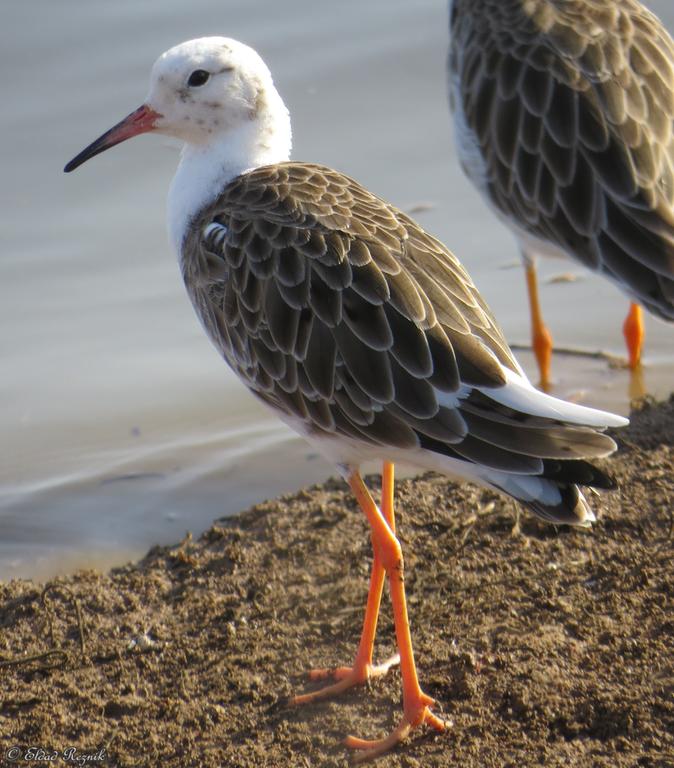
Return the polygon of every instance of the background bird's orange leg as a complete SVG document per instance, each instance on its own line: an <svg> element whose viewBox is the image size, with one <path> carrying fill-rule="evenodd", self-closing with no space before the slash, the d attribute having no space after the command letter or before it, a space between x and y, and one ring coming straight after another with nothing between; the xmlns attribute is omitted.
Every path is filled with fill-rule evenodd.
<svg viewBox="0 0 674 768"><path fill-rule="evenodd" d="M551 335L543 320L539 300L536 268L534 262L529 262L525 266L530 308L532 335L532 346L538 363L540 378L539 386L544 391L549 391L551 384L551 360L553 344Z"/></svg>
<svg viewBox="0 0 674 768"><path fill-rule="evenodd" d="M349 479L350 486L370 524L375 550L379 555L389 580L397 643L399 652L403 691L403 716L399 724L387 737L372 741L349 737L345 740L348 747L365 751L355 759L356 763L368 761L389 750L407 736L412 729L426 722L438 730L444 730L445 724L429 710L435 701L421 691L418 679L411 640L404 585L402 550L394 531L378 509L358 472L354 472Z"/></svg>
<svg viewBox="0 0 674 768"><path fill-rule="evenodd" d="M643 344L644 332L643 310L639 304L631 303L629 311L623 325L623 333L628 351L629 367L633 370L637 368L641 361L641 353Z"/></svg>
<svg viewBox="0 0 674 768"><path fill-rule="evenodd" d="M311 670L309 674L310 680L323 680L333 677L337 683L327 686L317 691L293 697L290 703L299 705L336 695L356 685L362 684L374 677L382 676L393 666L399 663L400 657L396 654L378 666L373 664L373 652L378 618L385 577L385 571L378 549L372 536L374 555L364 621L359 646L352 666ZM382 474L382 493L381 512L391 531L395 533L395 524L393 506L394 468L392 463L385 461Z"/></svg>

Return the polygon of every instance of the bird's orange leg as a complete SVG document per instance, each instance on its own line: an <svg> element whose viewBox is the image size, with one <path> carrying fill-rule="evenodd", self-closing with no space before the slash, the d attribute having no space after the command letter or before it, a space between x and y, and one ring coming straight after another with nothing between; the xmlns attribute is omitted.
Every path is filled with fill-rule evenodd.
<svg viewBox="0 0 674 768"><path fill-rule="evenodd" d="M634 370L638 367L641 361L641 353L643 344L644 332L643 310L639 304L631 303L629 311L623 325L623 333L628 351L629 365L630 369Z"/></svg>
<svg viewBox="0 0 674 768"><path fill-rule="evenodd" d="M422 691L419 684L413 652L405 597L402 550L393 530L377 507L358 472L353 472L347 480L370 524L374 547L380 558L389 580L396 636L400 659L403 693L403 716L397 727L387 736L381 739L369 741L349 736L345 742L347 746L363 751L354 762L366 762L388 751L405 738L413 728L426 723L440 731L445 729L445 723L432 713L430 707L435 704L434 700Z"/></svg>
<svg viewBox="0 0 674 768"><path fill-rule="evenodd" d="M530 308L532 335L532 345L538 364L540 376L540 388L544 391L549 391L551 384L551 360L553 344L551 335L543 320L539 300L536 268L534 263L530 262L525 266Z"/></svg>
<svg viewBox="0 0 674 768"><path fill-rule="evenodd" d="M379 665L373 665L373 652L379 611L385 577L385 570L373 537L373 547L374 555L364 621L359 645L352 667L347 666L328 669L314 669L309 672L310 679L315 681L333 678L337 682L313 692L293 697L290 702L297 705L304 704L336 695L354 686L365 683L372 678L384 675L393 666L399 664L400 658L398 653ZM395 534L395 524L393 508L394 470L393 464L385 461L382 474L382 514L390 530Z"/></svg>

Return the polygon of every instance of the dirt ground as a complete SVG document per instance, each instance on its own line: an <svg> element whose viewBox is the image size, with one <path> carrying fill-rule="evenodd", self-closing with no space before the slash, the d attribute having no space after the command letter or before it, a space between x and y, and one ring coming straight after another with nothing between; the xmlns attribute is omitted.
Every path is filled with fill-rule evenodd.
<svg viewBox="0 0 674 768"><path fill-rule="evenodd" d="M350 758L341 741L349 732L366 738L385 734L399 718L400 684L398 671L334 700L301 708L288 707L289 694L311 688L302 670L350 662L359 636L370 562L367 526L343 482L330 481L218 522L197 541L188 538L175 547L155 548L140 562L104 574L87 570L43 584L20 580L0 585L0 765L210 766L347 766ZM420 679L453 726L440 736L424 729L376 764L383 766L446 766L472 768L543 766L674 767L674 616L672 612L674 473L674 398L664 405L645 404L620 437L621 449L610 465L622 489L595 501L600 520L591 531L557 528L517 515L516 506L492 494L430 475L396 484L397 514L406 560L406 584ZM377 652L382 660L395 650L389 602L384 599Z"/></svg>

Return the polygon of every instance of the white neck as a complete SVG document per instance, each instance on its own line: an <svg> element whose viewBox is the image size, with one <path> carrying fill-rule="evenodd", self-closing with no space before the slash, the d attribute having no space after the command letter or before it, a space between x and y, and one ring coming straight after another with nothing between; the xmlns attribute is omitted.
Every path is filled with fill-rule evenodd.
<svg viewBox="0 0 674 768"><path fill-rule="evenodd" d="M167 211L169 239L180 260L183 240L190 222L202 208L214 201L226 184L242 173L264 165L287 161L290 155L291 143L291 131L288 113L279 95L274 93L279 102L270 98L269 108L262 114L204 145L184 144L179 165L169 190Z"/></svg>

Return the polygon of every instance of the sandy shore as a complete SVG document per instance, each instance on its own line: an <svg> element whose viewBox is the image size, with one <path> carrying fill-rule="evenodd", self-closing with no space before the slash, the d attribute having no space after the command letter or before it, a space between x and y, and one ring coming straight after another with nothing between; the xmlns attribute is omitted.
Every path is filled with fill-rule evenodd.
<svg viewBox="0 0 674 768"><path fill-rule="evenodd" d="M84 571L43 584L20 580L0 585L0 765L44 764L30 748L42 748L56 766L88 756L87 766L347 766L348 756L340 741L348 733L374 738L390 729L399 717L399 672L335 700L296 710L286 705L290 693L309 688L304 669L350 662L359 634L370 560L367 526L342 482L330 481L218 522L199 539L151 550L141 562L103 573ZM591 532L557 528L518 516L514 505L494 495L430 475L397 483L399 532L406 552L406 582L421 681L454 725L442 736L423 731L377 764L384 766L499 766L674 767L674 619L672 614L674 481L674 397L666 404L643 406L620 436L621 450L609 463L621 489L594 502L600 519ZM388 601L384 600L378 650L382 659L394 652Z"/></svg>

